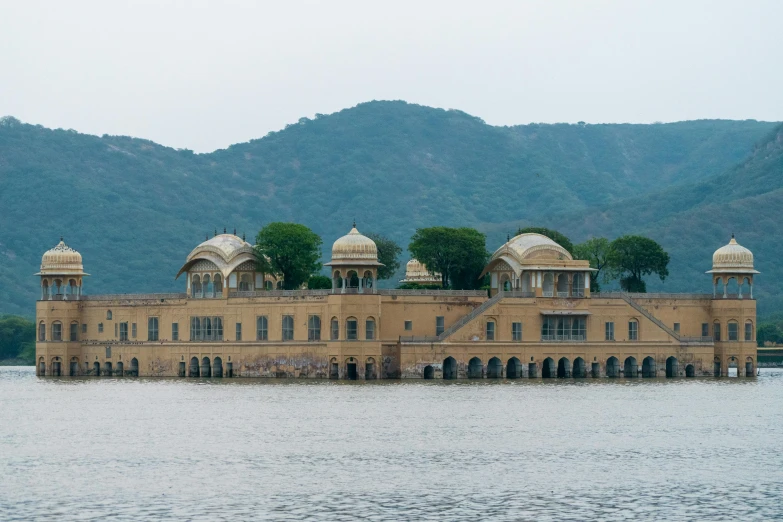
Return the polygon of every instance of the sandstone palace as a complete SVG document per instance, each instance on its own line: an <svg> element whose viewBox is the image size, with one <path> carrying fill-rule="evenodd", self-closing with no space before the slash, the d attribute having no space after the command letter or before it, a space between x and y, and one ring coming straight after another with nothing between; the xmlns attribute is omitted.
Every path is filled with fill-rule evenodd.
<svg viewBox="0 0 783 522"><path fill-rule="evenodd" d="M379 263L375 243L354 229L334 242L329 268L334 282L331 290L280 290L276 277L257 271L253 246L234 234L219 234L197 246L187 257L178 275L185 292L169 294L86 295L82 291L85 274L81 255L62 241L43 255L40 272L41 298L37 305L37 374L42 375L144 376L232 378L254 377L356 379L567 378L754 376L756 362L753 254L733 239L714 253L711 271L712 292L703 294L665 294L591 293L589 262L573 260L569 252L544 235L522 233L496 249L484 271L491 275L491 291L474 291L377 289L376 278ZM424 282L434 279L423 264L411 260L405 281Z"/></svg>

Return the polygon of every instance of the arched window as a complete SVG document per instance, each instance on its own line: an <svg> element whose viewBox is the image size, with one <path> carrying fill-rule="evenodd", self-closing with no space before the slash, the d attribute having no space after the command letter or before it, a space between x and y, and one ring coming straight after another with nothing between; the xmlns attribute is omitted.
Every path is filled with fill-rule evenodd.
<svg viewBox="0 0 783 522"><path fill-rule="evenodd" d="M68 283L68 294L71 296L77 296L78 292L77 284L75 279L70 279Z"/></svg>
<svg viewBox="0 0 783 522"><path fill-rule="evenodd" d="M543 297L554 297L554 277L552 273L545 273L543 280Z"/></svg>
<svg viewBox="0 0 783 522"><path fill-rule="evenodd" d="M204 296L209 298L213 296L214 289L211 280L210 275L207 274L203 276L202 283L203 290L204 292Z"/></svg>
<svg viewBox="0 0 783 522"><path fill-rule="evenodd" d="M371 289L373 288L374 284L372 273L369 271L365 271L363 278L364 280L363 284L364 288Z"/></svg>
<svg viewBox="0 0 783 522"><path fill-rule="evenodd" d="M714 341L721 341L721 325L719 321L715 321L713 325L713 337Z"/></svg>
<svg viewBox="0 0 783 522"><path fill-rule="evenodd" d="M78 330L79 326L78 322L74 321L70 323L69 339L72 343L78 341Z"/></svg>
<svg viewBox="0 0 783 522"><path fill-rule="evenodd" d="M331 320L331 340L339 340L339 322L337 318L333 317Z"/></svg>
<svg viewBox="0 0 783 522"><path fill-rule="evenodd" d="M58 298L61 298L62 294L62 280L59 279L55 279L54 282L53 288L53 292L54 296L61 296Z"/></svg>
<svg viewBox="0 0 783 522"><path fill-rule="evenodd" d="M635 319L631 319L628 324L628 341L637 341L639 338L639 322Z"/></svg>
<svg viewBox="0 0 783 522"><path fill-rule="evenodd" d="M585 277L583 273L577 272L573 274L572 289L572 297L584 297Z"/></svg>
<svg viewBox="0 0 783 522"><path fill-rule="evenodd" d="M250 274L244 273L240 275L239 288L240 291L251 291L251 278Z"/></svg>
<svg viewBox="0 0 783 522"><path fill-rule="evenodd" d="M320 341L321 337L321 320L319 316L315 315L311 315L308 319L308 341Z"/></svg>
<svg viewBox="0 0 783 522"><path fill-rule="evenodd" d="M201 280L200 276L197 274L193 276L191 285L192 287L191 292L193 298L198 298L202 297L202 287Z"/></svg>
<svg viewBox="0 0 783 522"><path fill-rule="evenodd" d="M347 282L346 286L349 288L358 288L359 286L359 279L358 275L356 271L349 271L347 274Z"/></svg>
<svg viewBox="0 0 783 522"><path fill-rule="evenodd" d="M371 317L366 319L365 336L366 340L375 340L375 319Z"/></svg>
<svg viewBox="0 0 783 522"><path fill-rule="evenodd" d="M45 341L46 337L46 326L45 324L42 320L39 324L38 331L38 341Z"/></svg>
<svg viewBox="0 0 783 522"><path fill-rule="evenodd" d="M276 285L276 289L278 290L282 290L283 288L283 281L278 281Z"/></svg>
<svg viewBox="0 0 783 522"><path fill-rule="evenodd" d="M557 283L557 297L568 297L568 274L564 273L558 274Z"/></svg>
<svg viewBox="0 0 783 522"><path fill-rule="evenodd" d="M106 314L106 319L108 320L112 320L112 311L110 310L108 310Z"/></svg>
<svg viewBox="0 0 783 522"><path fill-rule="evenodd" d="M268 340L268 320L266 316L258 316L257 319L257 340L261 340L264 341Z"/></svg>
<svg viewBox="0 0 783 522"><path fill-rule="evenodd" d="M270 291L273 289L273 285L272 281L268 280L266 281L265 282L265 289L269 291Z"/></svg>
<svg viewBox="0 0 783 522"><path fill-rule="evenodd" d="M506 291L510 291L511 289L511 285L509 280L507 278L503 283L503 290Z"/></svg>
<svg viewBox="0 0 783 522"><path fill-rule="evenodd" d="M51 339L54 341L62 341L62 325L60 321L56 321L52 323L52 332Z"/></svg>
<svg viewBox="0 0 783 522"><path fill-rule="evenodd" d="M351 340L358 340L358 323L357 319L353 317L349 317L346 321L346 339Z"/></svg>
<svg viewBox="0 0 783 522"><path fill-rule="evenodd" d="M753 339L753 322L749 320L745 322L744 339L746 341L752 341Z"/></svg>
<svg viewBox="0 0 783 522"><path fill-rule="evenodd" d="M48 300L49 298L49 284L48 282L45 278L42 282L42 300Z"/></svg>
<svg viewBox="0 0 783 522"><path fill-rule="evenodd" d="M495 341L495 329L496 325L494 320L487 320L485 328L486 338L487 341Z"/></svg>
<svg viewBox="0 0 783 522"><path fill-rule="evenodd" d="M289 315L284 315L282 318L282 341L290 341L294 339L294 323L293 316Z"/></svg>
<svg viewBox="0 0 783 522"><path fill-rule="evenodd" d="M737 321L728 321L727 335L728 333L728 341L738 341L739 339L738 329L738 325Z"/></svg>
<svg viewBox="0 0 783 522"><path fill-rule="evenodd" d="M221 275L219 274L215 274L213 280L215 296L218 297L222 297L223 288L223 284Z"/></svg>

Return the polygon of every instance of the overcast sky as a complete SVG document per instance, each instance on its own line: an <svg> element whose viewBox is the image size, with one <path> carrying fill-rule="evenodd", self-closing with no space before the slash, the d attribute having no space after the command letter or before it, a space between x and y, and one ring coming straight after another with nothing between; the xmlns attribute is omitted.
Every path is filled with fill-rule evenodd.
<svg viewBox="0 0 783 522"><path fill-rule="evenodd" d="M497 126L536 122L649 122L707 118L783 120L783 0L704 1L486 1L302 2L290 0L269 2L63 1L0 0L0 115L12 115L24 121L96 134L122 134L146 138L170 146L209 151L258 137L314 113L331 113L372 99L399 99L430 106L461 109Z"/></svg>

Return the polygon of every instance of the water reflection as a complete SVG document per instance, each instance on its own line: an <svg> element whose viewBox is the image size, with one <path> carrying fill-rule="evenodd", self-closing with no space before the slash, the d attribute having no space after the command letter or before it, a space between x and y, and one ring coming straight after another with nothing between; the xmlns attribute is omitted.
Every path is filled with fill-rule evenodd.
<svg viewBox="0 0 783 522"><path fill-rule="evenodd" d="M592 379L337 382L302 380L92 378L36 378L32 369L0 368L0 520L39 518L133 520L156 518L213 520L221 518L417 520L474 520L481 517L502 520L770 520L782 513L783 455L776 446L783 428L783 371L764 369L757 379Z"/></svg>

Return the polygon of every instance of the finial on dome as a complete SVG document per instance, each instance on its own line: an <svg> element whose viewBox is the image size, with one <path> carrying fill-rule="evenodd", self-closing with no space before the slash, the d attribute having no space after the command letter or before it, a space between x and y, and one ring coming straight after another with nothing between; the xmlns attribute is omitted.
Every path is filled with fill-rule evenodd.
<svg viewBox="0 0 783 522"><path fill-rule="evenodd" d="M205 241L208 241L209 239L208 234L207 232L205 239Z"/></svg>
<svg viewBox="0 0 783 522"><path fill-rule="evenodd" d="M218 236L217 235L217 230L215 227L214 232L214 237Z"/></svg>
<svg viewBox="0 0 783 522"><path fill-rule="evenodd" d="M242 240L245 241L246 241L246 237L244 231L243 233Z"/></svg>
<svg viewBox="0 0 783 522"><path fill-rule="evenodd" d="M224 229L223 234L226 234L227 233L226 228L224 225Z"/></svg>
<svg viewBox="0 0 783 522"><path fill-rule="evenodd" d="M236 227L234 227L233 231L233 235L236 235L237 231L236 233Z"/></svg>
<svg viewBox="0 0 783 522"><path fill-rule="evenodd" d="M60 242L64 242L64 240L63 236L60 236Z"/></svg>
<svg viewBox="0 0 783 522"><path fill-rule="evenodd" d="M510 233L507 233L507 242L511 241L510 240Z"/></svg>
<svg viewBox="0 0 783 522"><path fill-rule="evenodd" d="M352 228L356 228L356 221L354 217L353 221Z"/></svg>

